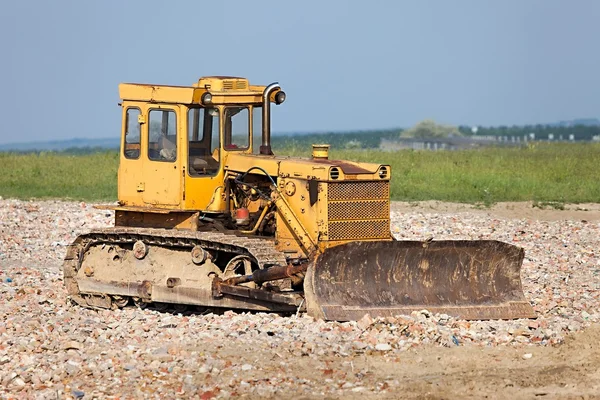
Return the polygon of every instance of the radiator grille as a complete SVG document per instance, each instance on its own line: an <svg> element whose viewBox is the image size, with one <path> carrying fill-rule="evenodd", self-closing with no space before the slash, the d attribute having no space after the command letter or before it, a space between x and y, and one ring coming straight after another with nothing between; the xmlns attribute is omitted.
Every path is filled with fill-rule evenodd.
<svg viewBox="0 0 600 400"><path fill-rule="evenodd" d="M389 238L389 219L384 220L360 221L330 221L328 234L329 240L346 240L369 239L382 239Z"/></svg>
<svg viewBox="0 0 600 400"><path fill-rule="evenodd" d="M328 207L328 220L361 220L366 218L381 219L385 219L389 218L389 208L387 200L376 200L372 201L345 201L329 202Z"/></svg>
<svg viewBox="0 0 600 400"><path fill-rule="evenodd" d="M350 182L328 183L328 201L339 200L353 200L376 199L389 200L389 182L385 181L359 182L355 181L350 181Z"/></svg>
<svg viewBox="0 0 600 400"><path fill-rule="evenodd" d="M390 237L389 220L389 181L370 181L364 182L356 181L329 183L327 188L328 200L328 240L337 240L385 239Z"/></svg>

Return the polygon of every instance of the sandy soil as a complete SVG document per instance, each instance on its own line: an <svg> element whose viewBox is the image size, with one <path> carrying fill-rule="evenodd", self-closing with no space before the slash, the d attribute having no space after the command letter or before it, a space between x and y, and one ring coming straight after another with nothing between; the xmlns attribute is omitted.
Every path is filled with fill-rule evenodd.
<svg viewBox="0 0 600 400"><path fill-rule="evenodd" d="M308 358L301 357L291 360L287 355L275 350L258 355L251 349L231 343L221 350L220 357L235 357L242 362L255 362L259 357L264 368L255 374L254 379L262 379L282 373L288 375L293 370L294 379L316 381L321 380L346 381L359 381L363 387L379 387L386 392L377 394L348 390L340 397L315 394L299 398L297 392L285 393L290 396L303 399L322 398L342 398L357 399L366 397L380 399L538 399L587 399L600 398L600 326L593 326L583 331L569 336L563 345L555 347L484 347L470 346L451 348L443 348L435 346L423 346L389 358L370 353L348 358L329 358L326 362L327 367Z"/></svg>
<svg viewBox="0 0 600 400"><path fill-rule="evenodd" d="M426 201L422 202L392 202L391 210L399 212L416 212L452 214L462 213L490 215L501 218L516 219L526 219L548 221L573 220L600 221L600 204L596 203L568 204L563 205L564 209L558 209L551 205L534 206L533 202L507 202L497 203L488 208L480 205L467 204L461 203L451 203L436 201Z"/></svg>

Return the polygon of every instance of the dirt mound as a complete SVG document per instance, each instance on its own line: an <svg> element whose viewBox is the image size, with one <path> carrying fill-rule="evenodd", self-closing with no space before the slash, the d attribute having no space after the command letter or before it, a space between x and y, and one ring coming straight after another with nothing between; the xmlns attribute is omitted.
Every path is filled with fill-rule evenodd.
<svg viewBox="0 0 600 400"><path fill-rule="evenodd" d="M431 348L407 352L400 363L393 366L380 364L375 369L387 370L401 382L403 398L441 399L458 398L492 398L499 399L542 398L546 399L563 398L600 398L600 325L596 324L580 332L567 336L564 344L554 347L539 348L523 347L508 347L486 348L468 347L448 349Z"/></svg>
<svg viewBox="0 0 600 400"><path fill-rule="evenodd" d="M573 334L566 337L563 345L558 348L558 354L563 360L567 359L571 361L594 362L596 363L599 370L600 370L600 324L595 324L582 331Z"/></svg>

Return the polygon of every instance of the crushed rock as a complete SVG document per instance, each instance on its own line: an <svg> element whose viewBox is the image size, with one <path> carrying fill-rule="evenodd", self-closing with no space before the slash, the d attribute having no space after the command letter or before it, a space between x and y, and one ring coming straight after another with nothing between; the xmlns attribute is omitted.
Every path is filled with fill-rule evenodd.
<svg viewBox="0 0 600 400"><path fill-rule="evenodd" d="M376 393L382 386L367 387L360 384L328 378L326 359L339 358L351 360L357 356L392 358L407 350L426 345L449 347L464 346L510 346L525 348L560 344L568 333L581 330L600 318L600 224L580 220L544 221L525 219L504 219L479 213L444 214L415 211L406 213L392 212L392 231L397 239L422 240L432 236L436 239L496 239L524 247L527 254L521 271L524 291L539 316L536 320L490 321L464 321L442 314L431 314L426 310L392 318L373 318L366 316L359 321L346 323L318 321L306 315L282 317L275 314L226 312L202 314L172 314L131 307L114 311L95 311L67 305L61 268L66 247L77 235L93 228L111 226L114 212L96 209L87 203L56 201L21 201L0 199L0 397L104 398L109 396L226 398L232 396L274 397L291 388L299 394L319 393L338 396L348 391ZM323 365L324 377L312 380L296 378L288 371L301 356ZM268 355L281 364L279 373L266 373L261 362ZM227 344L233 341L241 348L251 349L254 356L227 353ZM523 359L529 358L531 353L523 350Z"/></svg>

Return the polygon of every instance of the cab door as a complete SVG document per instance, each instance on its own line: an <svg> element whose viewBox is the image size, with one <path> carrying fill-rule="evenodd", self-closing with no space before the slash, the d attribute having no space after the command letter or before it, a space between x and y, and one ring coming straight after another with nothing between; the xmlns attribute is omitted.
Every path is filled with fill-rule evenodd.
<svg viewBox="0 0 600 400"><path fill-rule="evenodd" d="M123 117L121 147L118 175L118 198L120 203L127 206L142 206L143 170L144 156L142 155L145 144L143 140L142 128L145 118L143 109L144 105L130 102L124 102L123 107Z"/></svg>
<svg viewBox="0 0 600 400"><path fill-rule="evenodd" d="M142 130L145 137L146 148L144 154L142 198L145 204L158 207L163 206L180 206L183 189L182 161L178 151L180 146L181 138L179 116L180 108L176 106L160 106L148 105L146 112L146 121Z"/></svg>

